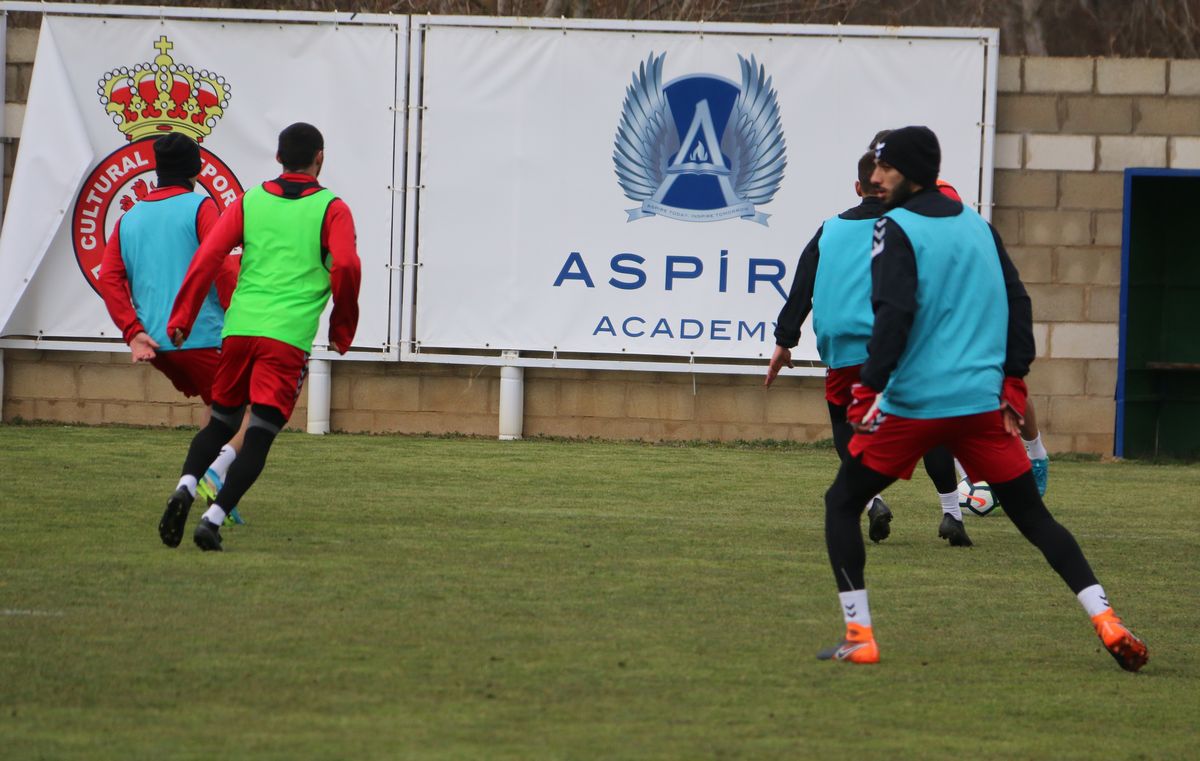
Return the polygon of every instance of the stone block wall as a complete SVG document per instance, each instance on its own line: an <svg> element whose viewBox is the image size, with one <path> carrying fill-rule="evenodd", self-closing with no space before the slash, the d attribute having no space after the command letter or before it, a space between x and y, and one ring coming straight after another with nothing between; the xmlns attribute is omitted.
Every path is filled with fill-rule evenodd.
<svg viewBox="0 0 1200 761"><path fill-rule="evenodd" d="M1032 294L1039 355L1028 381L1050 451L1112 452L1123 187L1122 169L1131 166L1200 168L1200 62L1142 59L1004 58L1000 61L993 219ZM768 392L758 376L529 369L526 373L524 433L618 439L817 439L829 436L820 378L785 376ZM183 401L163 378L146 366L131 367L125 354L7 350L4 359L3 416L85 423L197 424L201 408ZM333 364L331 426L336 430L365 432L497 434L499 369L416 363L337 362ZM17 139L36 46L37 29L9 29L4 136ZM4 180L7 193L16 143L6 145ZM305 427L304 396L291 425Z"/></svg>
<svg viewBox="0 0 1200 761"><path fill-rule="evenodd" d="M1200 168L1200 62L1152 59L1002 58L998 89L997 142L993 222L1002 235L1032 295L1040 354L1028 381L1051 450L1112 452L1115 409L1113 399L1116 384L1124 169L1131 167Z"/></svg>
<svg viewBox="0 0 1200 761"><path fill-rule="evenodd" d="M200 404L188 403L162 374L145 364L132 366L128 354L101 352L6 350L5 359L3 414L6 421L16 418L88 424L116 423L163 426L200 425L205 411Z"/></svg>
<svg viewBox="0 0 1200 761"><path fill-rule="evenodd" d="M760 376L698 375L695 380L687 374L527 369L524 432L528 435L657 440L728 440L765 438L806 441L829 437L822 379L805 377L764 392ZM164 376L146 364L132 366L126 353L7 349L5 355L4 419L44 420L86 424L199 425L205 412L197 400L186 401ZM336 431L380 433L462 433L490 436L498 435L499 368L409 363L341 362L333 364L331 391L331 428ZM307 387L303 391L288 427L303 430L307 424Z"/></svg>

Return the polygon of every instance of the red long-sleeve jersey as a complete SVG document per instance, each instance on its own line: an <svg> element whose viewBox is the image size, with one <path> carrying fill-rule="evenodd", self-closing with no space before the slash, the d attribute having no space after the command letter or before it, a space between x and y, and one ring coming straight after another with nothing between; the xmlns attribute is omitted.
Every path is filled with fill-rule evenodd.
<svg viewBox="0 0 1200 761"><path fill-rule="evenodd" d="M356 236L353 219L348 205L339 198L329 203L322 225L319 244L330 256L331 293L334 305L329 324L329 342L343 354L352 343L358 320L358 296L361 278L361 265L356 248ZM241 197L223 211L217 224L198 249L174 304L167 328L168 336L180 330L186 339L208 289L230 251L244 243L244 214ZM274 196L285 196L285 186L309 185L301 197L319 191L315 177L306 174L285 172L277 179L263 183L263 188Z"/></svg>

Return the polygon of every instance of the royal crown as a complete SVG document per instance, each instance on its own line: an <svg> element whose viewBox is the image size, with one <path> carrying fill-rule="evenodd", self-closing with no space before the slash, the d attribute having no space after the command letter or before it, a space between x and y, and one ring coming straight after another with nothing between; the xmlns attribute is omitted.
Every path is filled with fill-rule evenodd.
<svg viewBox="0 0 1200 761"><path fill-rule="evenodd" d="M223 77L211 72L176 63L168 53L174 46L164 34L154 46L159 52L152 63L144 62L131 67L121 67L106 74L98 83L98 93L103 104L120 131L131 141L171 132L181 132L201 143L223 115L230 99L230 87Z"/></svg>

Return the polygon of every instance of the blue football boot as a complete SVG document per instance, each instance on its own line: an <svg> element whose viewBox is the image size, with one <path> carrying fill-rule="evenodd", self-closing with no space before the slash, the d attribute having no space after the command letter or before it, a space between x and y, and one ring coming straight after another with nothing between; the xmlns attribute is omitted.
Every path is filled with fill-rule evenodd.
<svg viewBox="0 0 1200 761"><path fill-rule="evenodd" d="M1048 458L1039 458L1030 460L1035 482L1039 495L1044 496L1047 490L1048 482Z"/></svg>

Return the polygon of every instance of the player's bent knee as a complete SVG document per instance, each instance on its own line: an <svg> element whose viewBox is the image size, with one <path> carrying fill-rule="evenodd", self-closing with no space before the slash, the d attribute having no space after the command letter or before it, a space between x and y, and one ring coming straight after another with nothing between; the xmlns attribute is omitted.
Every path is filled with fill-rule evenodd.
<svg viewBox="0 0 1200 761"><path fill-rule="evenodd" d="M230 407L213 403L211 406L211 411L210 422L218 422L224 427L230 429L231 433L237 431L241 425L245 407L244 406Z"/></svg>
<svg viewBox="0 0 1200 761"><path fill-rule="evenodd" d="M256 428L270 432L273 436L282 430L288 419L281 411L274 407L262 404L252 404L248 431Z"/></svg>
<svg viewBox="0 0 1200 761"><path fill-rule="evenodd" d="M835 513L844 510L854 510L856 506L850 490L847 486L844 478L840 473L825 494L826 513ZM857 506L858 512L864 508L861 502Z"/></svg>

